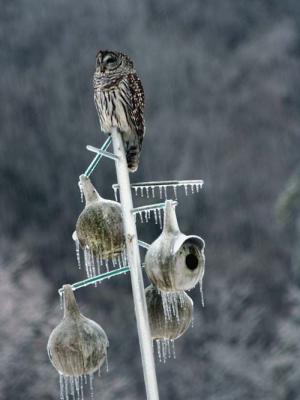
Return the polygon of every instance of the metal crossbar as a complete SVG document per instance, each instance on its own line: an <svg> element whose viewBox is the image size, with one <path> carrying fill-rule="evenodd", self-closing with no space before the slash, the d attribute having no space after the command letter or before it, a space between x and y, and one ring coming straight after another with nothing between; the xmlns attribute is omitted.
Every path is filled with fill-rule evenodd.
<svg viewBox="0 0 300 400"><path fill-rule="evenodd" d="M165 207L165 203L158 203L154 204L138 207L132 209L132 213L135 214L146 211L150 211L160 209L164 209ZM173 201L173 205L175 206L179 204L178 203L177 201Z"/></svg>
<svg viewBox="0 0 300 400"><path fill-rule="evenodd" d="M126 274L129 270L129 267L121 267L123 268L116 269L97 275L94 276L81 281L71 284L71 286L74 291L83 287L85 287L102 281L122 274ZM148 250L150 246L149 244L143 241L139 240L138 242L139 246ZM63 293L63 288L61 287L58 291L58 292L61 296ZM142 267L144 267L144 264L141 264Z"/></svg>
<svg viewBox="0 0 300 400"><path fill-rule="evenodd" d="M95 169L98 164L102 158L104 154L98 153L94 158L84 173L87 177L90 177L92 173ZM101 148L101 150L106 151L109 147L111 143L111 137L108 137L106 141L104 143Z"/></svg>
<svg viewBox="0 0 300 400"><path fill-rule="evenodd" d="M93 146L88 145L86 146L87 150L92 152L101 154L101 155L114 160L117 160L117 156L116 156L112 153L106 151L95 147Z"/></svg>
<svg viewBox="0 0 300 400"><path fill-rule="evenodd" d="M198 180L175 180L155 181L149 181L141 182L131 183L131 188L139 187L137 188L149 186L147 187L156 186L170 186L170 187L175 185L177 186L181 186L193 184L195 185L198 184L202 187L204 183L204 181L200 179L196 179ZM119 189L119 185L117 184L113 184L112 187L118 189Z"/></svg>
<svg viewBox="0 0 300 400"><path fill-rule="evenodd" d="M109 271L105 273L98 275L92 277L75 283L71 284L71 286L73 290L74 291L83 287L89 286L102 281L110 278L114 276L118 276L118 275L127 273L130 270L129 267L125 267L115 270ZM65 289L61 288L58 291L59 294L62 295Z"/></svg>
<svg viewBox="0 0 300 400"><path fill-rule="evenodd" d="M150 198L151 197L153 198L157 196L161 199L164 197L166 199L171 196L170 189L173 193L176 200L177 198L177 189L180 187L184 187L185 195L197 193L202 189L204 182L200 179L196 180L175 180L157 181L139 182L131 184L131 188L135 191L135 195L138 196ZM119 185L117 184L113 184L112 187L114 191L116 201L118 197Z"/></svg>

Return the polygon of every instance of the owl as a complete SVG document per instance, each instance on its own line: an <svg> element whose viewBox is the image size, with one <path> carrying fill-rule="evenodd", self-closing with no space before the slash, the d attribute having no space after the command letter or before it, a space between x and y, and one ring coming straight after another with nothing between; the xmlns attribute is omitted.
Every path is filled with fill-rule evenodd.
<svg viewBox="0 0 300 400"><path fill-rule="evenodd" d="M94 89L94 99L102 131L110 135L112 128L117 128L122 135L124 145L126 154L128 168L132 173L137 170L145 131L143 114L144 106L144 93L142 84L136 73L133 63L127 55L114 51L100 50L96 57L96 68L93 81Z"/></svg>

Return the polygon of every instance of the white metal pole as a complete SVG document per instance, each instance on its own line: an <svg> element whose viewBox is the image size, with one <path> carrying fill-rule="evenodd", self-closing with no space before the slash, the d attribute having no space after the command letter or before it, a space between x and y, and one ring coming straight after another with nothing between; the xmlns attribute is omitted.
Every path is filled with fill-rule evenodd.
<svg viewBox="0 0 300 400"><path fill-rule="evenodd" d="M133 206L129 175L125 153L123 142L121 135L115 127L111 133L114 153L118 158L115 162L116 166L117 178L119 186L121 204L123 216L124 229L126 238L127 257L129 265L137 326L142 360L143 370L147 396L147 400L158 400L159 398L151 336L150 333L147 309L144 288L137 234L136 226L133 211Z"/></svg>

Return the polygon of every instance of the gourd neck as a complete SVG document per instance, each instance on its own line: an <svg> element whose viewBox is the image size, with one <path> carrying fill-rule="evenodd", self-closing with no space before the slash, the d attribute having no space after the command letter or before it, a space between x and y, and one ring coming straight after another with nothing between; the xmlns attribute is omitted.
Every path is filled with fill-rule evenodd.
<svg viewBox="0 0 300 400"><path fill-rule="evenodd" d="M84 175L80 175L79 180L79 186L83 193L85 200L86 206L87 206L96 201L98 201L102 199L102 198L97 191L91 181L90 178Z"/></svg>
<svg viewBox="0 0 300 400"><path fill-rule="evenodd" d="M75 318L79 316L80 315L80 311L75 298L73 290L71 286L72 285L65 285L63 286L64 306L64 318L70 317L71 318Z"/></svg>
<svg viewBox="0 0 300 400"><path fill-rule="evenodd" d="M175 233L180 232L177 220L176 214L175 207L172 200L166 200L165 204L164 223L163 232L166 233Z"/></svg>

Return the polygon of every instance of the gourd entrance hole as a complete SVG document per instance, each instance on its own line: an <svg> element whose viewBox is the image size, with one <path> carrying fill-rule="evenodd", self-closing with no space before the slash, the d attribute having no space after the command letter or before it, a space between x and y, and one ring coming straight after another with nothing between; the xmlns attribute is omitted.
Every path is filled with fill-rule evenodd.
<svg viewBox="0 0 300 400"><path fill-rule="evenodd" d="M198 257L193 254L188 254L185 260L187 268L191 270L195 270L198 266Z"/></svg>

